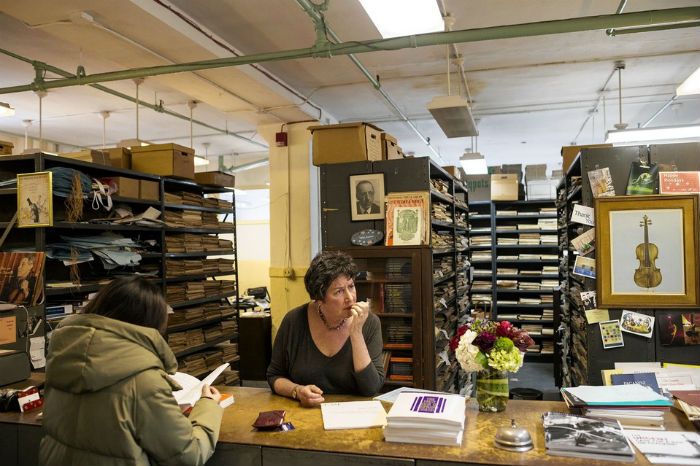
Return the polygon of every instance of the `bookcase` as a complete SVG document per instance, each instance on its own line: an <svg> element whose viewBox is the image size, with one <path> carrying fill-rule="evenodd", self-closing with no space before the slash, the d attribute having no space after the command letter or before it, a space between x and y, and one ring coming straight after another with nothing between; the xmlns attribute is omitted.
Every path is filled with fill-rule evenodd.
<svg viewBox="0 0 700 466"><path fill-rule="evenodd" d="M448 346L460 320L468 313L469 302L468 295L470 262L468 243L468 201L466 187L427 157L395 160L322 165L321 170L322 241L324 248L344 249L357 260L360 270L358 281L358 300L370 298L372 309L381 318L387 361L387 390L399 385L448 391L458 390L458 364ZM353 222L351 212L354 201L348 182L350 175L383 173L386 193L416 191L430 192L430 225L424 226L431 229L430 244L421 246L382 246L354 247L349 240L354 232L370 228L385 232L384 220Z"/></svg>
<svg viewBox="0 0 700 466"><path fill-rule="evenodd" d="M28 229L11 228L2 247L3 251L26 250L45 251L47 256L41 279L45 299L41 305L28 310L28 318L41 322L34 337L46 335L64 317L78 311L92 293L96 292L113 278L121 275L142 274L160 286L173 312L169 317L167 339L178 360L180 371L199 377L224 362L230 362L233 368L221 376L219 383L239 383L238 372L235 368L239 360L237 344L238 325L237 321L238 271L236 253L235 207L232 202L208 196L214 194L230 193L232 201L234 195L231 189L196 184L192 181L163 177L41 153L0 157L0 178L8 181L20 173L30 173L59 168L76 170L93 180L120 177L138 183L149 183L150 198L138 198L139 189L133 196L111 195L115 208L107 212L94 198L92 192L85 192L82 215L78 221L68 221L65 198L53 195L53 226ZM98 258L98 254L71 267L64 265L66 248L83 259L86 252L75 245L86 238L104 243L108 250L136 253L141 257L135 265L109 266ZM7 229L17 206L17 190L14 186L1 189L0 227ZM166 223L148 222L116 223L115 210L129 211L135 216L150 208L158 209ZM123 241L135 243L126 247L114 247ZM18 328L23 328L22 314L18 314ZM219 238L221 234L231 235L231 239Z"/></svg>
<svg viewBox="0 0 700 466"><path fill-rule="evenodd" d="M550 362L554 357L554 340L555 292L559 285L558 266L557 214L554 200L533 200L529 201L483 201L470 204L470 245L474 270L474 278L470 292L471 299L475 307L490 310L487 314L496 320L507 320L529 332L536 343L526 353L526 359Z"/></svg>
<svg viewBox="0 0 700 466"><path fill-rule="evenodd" d="M580 293L596 290L596 280L572 274L572 270L578 253L571 243L578 236L594 227L572 222L571 217L574 207L578 204L594 208L594 200L588 177L589 171L607 167L610 171L616 196L625 196L631 164L640 160L650 163L665 164L668 170L691 171L700 171L700 143L675 144L585 149L576 157L557 190L559 235L560 239L561 321L559 340L561 347L561 355L558 361L561 367L561 382L563 386L592 385L602 385L601 370L614 368L614 362L648 362L653 361L697 364L700 359L700 346L662 346L659 336L659 323L657 318L653 338L645 338L624 334L624 347L603 349L599 326L595 324L588 324ZM608 309L610 319L620 319L623 309ZM654 316L657 310L625 308L643 314ZM699 312L692 309L683 310L677 309L670 312Z"/></svg>

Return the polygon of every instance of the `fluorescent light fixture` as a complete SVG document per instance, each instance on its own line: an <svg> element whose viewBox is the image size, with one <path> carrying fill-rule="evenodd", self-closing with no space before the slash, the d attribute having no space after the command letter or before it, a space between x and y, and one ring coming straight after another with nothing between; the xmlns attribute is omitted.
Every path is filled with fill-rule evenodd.
<svg viewBox="0 0 700 466"><path fill-rule="evenodd" d="M488 171L485 159L483 155L477 152L468 152L464 153L460 159L460 163L463 169L467 175L479 175L488 174Z"/></svg>
<svg viewBox="0 0 700 466"><path fill-rule="evenodd" d="M9 116L13 116L15 113L15 109L8 104L3 102L0 102L0 117Z"/></svg>
<svg viewBox="0 0 700 466"><path fill-rule="evenodd" d="M700 67L697 68L676 90L676 95L680 96L687 95L700 94Z"/></svg>
<svg viewBox="0 0 700 466"><path fill-rule="evenodd" d="M448 138L477 136L479 135L475 120L474 120L468 100L458 95L452 95L448 96L438 96L433 98L427 107L435 120Z"/></svg>
<svg viewBox="0 0 700 466"><path fill-rule="evenodd" d="M437 4L437 0L359 0L363 7L383 38L387 38L435 32L444 30L444 22Z"/></svg>
<svg viewBox="0 0 700 466"><path fill-rule="evenodd" d="M210 164L210 160L203 156L196 155L194 158L194 165L197 166L205 166Z"/></svg>
<svg viewBox="0 0 700 466"><path fill-rule="evenodd" d="M639 143L654 142L658 143L687 142L690 140L700 140L700 125L685 125L681 126L674 126L617 130L608 131L606 137L606 143L611 143L614 145L634 145Z"/></svg>

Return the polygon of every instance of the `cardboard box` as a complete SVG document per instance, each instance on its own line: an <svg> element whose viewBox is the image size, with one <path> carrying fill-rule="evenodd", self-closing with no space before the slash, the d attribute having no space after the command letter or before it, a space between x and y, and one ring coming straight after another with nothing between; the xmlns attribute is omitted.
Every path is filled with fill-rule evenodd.
<svg viewBox="0 0 700 466"><path fill-rule="evenodd" d="M491 201L504 200L518 200L519 192L518 174L501 174L491 175Z"/></svg>
<svg viewBox="0 0 700 466"><path fill-rule="evenodd" d="M359 122L345 124L316 126L308 127L313 136L313 164L317 166L325 164L341 163L359 161L377 161L382 159L381 129L371 124Z"/></svg>
<svg viewBox="0 0 700 466"><path fill-rule="evenodd" d="M131 169L132 165L131 160L131 151L127 148L121 147L120 147L106 149L108 154L111 165L116 168Z"/></svg>
<svg viewBox="0 0 700 466"><path fill-rule="evenodd" d="M470 202L475 201L489 201L491 198L491 175L466 175L463 184L467 187L468 193L468 198Z"/></svg>
<svg viewBox="0 0 700 466"><path fill-rule="evenodd" d="M487 169L488 174L499 174L503 173L501 166L488 166Z"/></svg>
<svg viewBox="0 0 700 466"><path fill-rule="evenodd" d="M582 149L591 148L597 148L612 147L612 144L596 144L592 145L563 146L561 149L561 154L563 158L562 166L562 170L566 173L573 161Z"/></svg>
<svg viewBox="0 0 700 466"><path fill-rule="evenodd" d="M399 159L403 158L403 154L400 148L397 143L397 139L391 135L387 133L381 133L382 155L382 159L386 160L390 160Z"/></svg>
<svg viewBox="0 0 700 466"><path fill-rule="evenodd" d="M225 173L220 171L212 171L208 172L203 172L195 173L195 181L200 184L217 186L224 187L231 187L231 188L235 186L235 176L230 174Z"/></svg>
<svg viewBox="0 0 700 466"><path fill-rule="evenodd" d="M522 164L503 164L501 173L506 174L514 174L518 176L517 181L522 184L523 179L523 175Z"/></svg>
<svg viewBox="0 0 700 466"><path fill-rule="evenodd" d="M60 153L59 156L96 164L103 165L110 165L109 157L107 153L102 151L86 149L78 152Z"/></svg>
<svg viewBox="0 0 700 466"><path fill-rule="evenodd" d="M14 147L13 143L8 141L0 141L0 155L11 155L13 151Z"/></svg>
<svg viewBox="0 0 700 466"><path fill-rule="evenodd" d="M551 178L554 179L560 180L564 175L564 174L563 170L552 170L552 173Z"/></svg>
<svg viewBox="0 0 700 466"><path fill-rule="evenodd" d="M106 177L104 178L100 178L100 182L109 186L112 193L119 196L137 199L139 198L139 180L131 178L121 177Z"/></svg>
<svg viewBox="0 0 700 466"><path fill-rule="evenodd" d="M447 172L455 178L459 180L461 180L462 179L460 167L454 166L446 166L444 167L443 167Z"/></svg>
<svg viewBox="0 0 700 466"><path fill-rule="evenodd" d="M547 164L538 164L534 165L525 165L525 181L528 182L538 180L542 180L547 179L546 172L547 168Z"/></svg>
<svg viewBox="0 0 700 466"><path fill-rule="evenodd" d="M155 181L143 180L139 180L139 193L138 197L141 199L146 200L160 201L160 186L159 182Z"/></svg>
<svg viewBox="0 0 700 466"><path fill-rule="evenodd" d="M556 199L556 190L559 180L557 179L546 179L542 180L533 180L527 182L527 200L537 200Z"/></svg>
<svg viewBox="0 0 700 466"><path fill-rule="evenodd" d="M131 148L132 156L132 169L143 172L163 176L170 176L194 179L194 150L190 148L170 143L168 144L158 144L146 146L135 146Z"/></svg>

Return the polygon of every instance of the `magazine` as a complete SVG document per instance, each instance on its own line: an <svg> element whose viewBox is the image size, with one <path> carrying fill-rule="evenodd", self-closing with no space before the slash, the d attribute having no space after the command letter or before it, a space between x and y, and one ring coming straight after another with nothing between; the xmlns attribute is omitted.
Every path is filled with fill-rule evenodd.
<svg viewBox="0 0 700 466"><path fill-rule="evenodd" d="M629 441L625 436L622 428L617 420L593 418L555 412L548 412L543 414L543 422L546 450L548 454L558 456L569 456L630 462L634 460L635 454Z"/></svg>
<svg viewBox="0 0 700 466"><path fill-rule="evenodd" d="M429 244L430 238L430 207L429 192L411 192L389 193L386 197L386 223L385 246L404 245L414 245Z"/></svg>

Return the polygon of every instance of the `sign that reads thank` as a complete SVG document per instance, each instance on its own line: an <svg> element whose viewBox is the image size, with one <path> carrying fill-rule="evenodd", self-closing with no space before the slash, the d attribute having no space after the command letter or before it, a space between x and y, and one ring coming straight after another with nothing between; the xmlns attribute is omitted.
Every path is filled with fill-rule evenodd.
<svg viewBox="0 0 700 466"><path fill-rule="evenodd" d="M573 222L591 226L595 226L594 217L594 208L585 206L578 204L576 204L572 213L571 220Z"/></svg>

